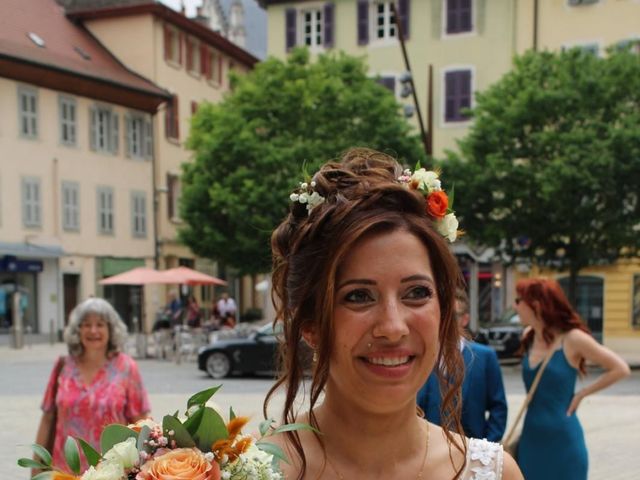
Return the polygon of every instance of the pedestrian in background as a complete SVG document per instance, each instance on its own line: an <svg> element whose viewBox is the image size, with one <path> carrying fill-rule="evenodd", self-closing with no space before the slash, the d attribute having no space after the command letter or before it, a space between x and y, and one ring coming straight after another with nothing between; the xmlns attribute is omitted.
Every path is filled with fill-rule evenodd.
<svg viewBox="0 0 640 480"><path fill-rule="evenodd" d="M199 328L201 325L201 314L200 307L194 295L190 295L188 299L186 317L187 326L191 328Z"/></svg>
<svg viewBox="0 0 640 480"><path fill-rule="evenodd" d="M523 335L522 348L524 355L522 363L522 373L525 386L528 391L539 368L549 355L549 360L527 409L516 457L526 480L587 480L588 456L583 431L576 412L582 400L587 396L605 388L630 374L629 366L616 354L600 344L591 336L587 327L568 301L561 287L556 280L541 278L519 280L516 286L515 308L526 328ZM600 366L604 371L596 380L575 392L576 377L586 375L586 362Z"/></svg>
<svg viewBox="0 0 640 480"><path fill-rule="evenodd" d="M42 404L43 413L37 433L36 442L48 448L53 455L53 464L61 467L65 466L63 447L67 436L82 438L100 452L100 435L104 426L114 423L128 424L147 417L150 411L149 401L137 366L134 360L123 352L127 335L126 327L113 307L102 298L91 298L77 305L71 313L64 335L69 355L59 358L49 379ZM83 469L88 468L83 457Z"/></svg>
<svg viewBox="0 0 640 480"><path fill-rule="evenodd" d="M489 347L468 340L462 335L460 341L460 349L463 355L465 372L462 387L462 403L461 422L464 435L477 438L485 438L494 442L499 442L504 434L507 418L507 405L501 369L495 351ZM442 425L442 396L438 379L447 375L443 367L434 370L418 393L417 400L427 419L435 424ZM455 303L455 316L462 332L467 329L470 321L468 296L464 290L459 288L456 292Z"/></svg>
<svg viewBox="0 0 640 480"><path fill-rule="evenodd" d="M220 316L222 320L222 326L225 327L231 328L235 327L236 321L237 306L235 300L229 296L228 292L223 292L221 298L217 304L217 308Z"/></svg>

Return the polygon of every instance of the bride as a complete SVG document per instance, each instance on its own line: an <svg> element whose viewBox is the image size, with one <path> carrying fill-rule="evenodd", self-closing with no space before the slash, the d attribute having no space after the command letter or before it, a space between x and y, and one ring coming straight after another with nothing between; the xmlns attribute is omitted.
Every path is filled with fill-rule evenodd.
<svg viewBox="0 0 640 480"><path fill-rule="evenodd" d="M465 438L449 431L461 431L458 411L463 365L459 349L459 331L453 315L454 291L460 280L459 268L444 238L455 239L457 224L436 174L421 169L414 173L403 171L395 160L385 154L365 149L349 150L339 162L329 162L307 183L303 183L291 196L291 212L272 235L274 299L278 309L276 322L284 323L283 373L265 401L265 413L272 394L282 386L286 394L282 422L309 422L317 431L297 431L274 437L292 463L281 463L286 479L424 479L515 480L523 478L513 459L499 445L483 440ZM424 421L417 410L416 394L438 362L450 373L443 386L443 419L448 419L449 430ZM314 363L305 412L298 412L299 396L305 388L303 366L298 360L302 338L313 349Z"/></svg>

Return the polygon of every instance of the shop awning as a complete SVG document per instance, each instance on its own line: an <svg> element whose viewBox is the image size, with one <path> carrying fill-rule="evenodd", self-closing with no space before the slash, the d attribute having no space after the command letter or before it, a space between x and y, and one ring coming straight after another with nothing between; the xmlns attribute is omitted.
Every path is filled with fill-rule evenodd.
<svg viewBox="0 0 640 480"><path fill-rule="evenodd" d="M14 243L0 242L0 256L4 256L6 255L24 258L58 258L66 254L60 245L54 245L23 243Z"/></svg>

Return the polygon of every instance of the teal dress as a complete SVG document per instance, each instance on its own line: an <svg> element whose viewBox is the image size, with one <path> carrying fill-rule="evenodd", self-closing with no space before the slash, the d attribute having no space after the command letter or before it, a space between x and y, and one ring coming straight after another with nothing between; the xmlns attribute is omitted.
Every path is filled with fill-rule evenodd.
<svg viewBox="0 0 640 480"><path fill-rule="evenodd" d="M573 397L578 371L569 364L562 348L554 352L542 375L540 382L528 407L518 448L517 461L526 480L587 480L588 464L588 456L582 427L575 413L570 416L565 415ZM522 360L522 374L526 389L529 390L540 365L530 368L528 352Z"/></svg>

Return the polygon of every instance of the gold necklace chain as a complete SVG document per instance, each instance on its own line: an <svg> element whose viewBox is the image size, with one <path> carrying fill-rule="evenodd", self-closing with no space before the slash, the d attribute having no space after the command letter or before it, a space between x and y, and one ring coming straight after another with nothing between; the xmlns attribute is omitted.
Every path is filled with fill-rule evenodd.
<svg viewBox="0 0 640 480"><path fill-rule="evenodd" d="M425 449L420 469L416 478L416 480L422 479L423 472L426 462L427 455L429 448L430 431L428 422L426 422L427 428L427 437ZM344 476L342 475L331 461L327 455L326 458L327 462L338 477L339 480L344 480Z"/></svg>

